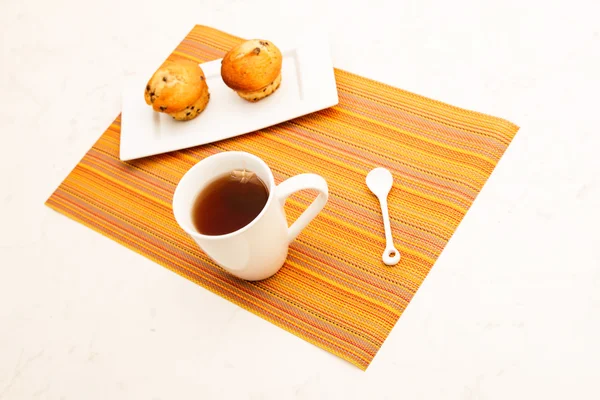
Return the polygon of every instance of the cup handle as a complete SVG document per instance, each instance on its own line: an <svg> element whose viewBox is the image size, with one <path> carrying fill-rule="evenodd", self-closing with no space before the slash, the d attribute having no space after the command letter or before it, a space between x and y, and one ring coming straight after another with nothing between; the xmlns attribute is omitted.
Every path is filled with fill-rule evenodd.
<svg viewBox="0 0 600 400"><path fill-rule="evenodd" d="M291 243L298 235L324 207L328 199L328 185L324 178L315 174L306 173L294 176L277 185L275 193L282 208L288 197L294 193L302 190L311 189L316 190L320 193L309 206L288 229L288 241Z"/></svg>

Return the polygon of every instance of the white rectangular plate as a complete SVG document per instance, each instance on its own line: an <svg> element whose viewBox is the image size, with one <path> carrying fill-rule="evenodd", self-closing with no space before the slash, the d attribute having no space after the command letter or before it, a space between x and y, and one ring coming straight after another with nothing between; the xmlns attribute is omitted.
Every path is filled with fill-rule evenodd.
<svg viewBox="0 0 600 400"><path fill-rule="evenodd" d="M166 114L154 112L144 101L144 89L151 75L138 75L127 78L122 103L120 158L124 161L191 147L218 141L254 131L336 105L338 98L334 72L328 45L322 36L317 40L308 40L303 44L283 51L282 78L280 88L270 96L255 103L249 102L241 98L222 81L220 73L221 59L201 64L206 77L211 97L206 109L196 118L190 121L176 121Z"/></svg>

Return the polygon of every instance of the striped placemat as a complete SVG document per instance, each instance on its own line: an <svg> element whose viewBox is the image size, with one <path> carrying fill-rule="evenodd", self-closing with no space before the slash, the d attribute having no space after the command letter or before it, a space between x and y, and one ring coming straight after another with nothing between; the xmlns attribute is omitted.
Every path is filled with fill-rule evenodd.
<svg viewBox="0 0 600 400"><path fill-rule="evenodd" d="M519 128L504 120L447 105L340 70L335 71L340 101L338 106L253 133L208 145L127 162L119 161L120 115L116 119L47 201L48 206L88 226L286 330L365 370L421 284ZM176 184L187 170L204 157L226 150L248 151L260 157L272 168L277 182L303 172L317 173L328 181L331 196L327 206L291 246L286 265L273 277L265 281L252 283L236 279L215 266L178 226L172 214L171 201ZM385 243L378 201L364 184L366 173L376 166L386 167L394 174L395 183L388 199L394 240L403 257L395 268L382 265L381 254ZM202 62L220 58L241 39L205 26L196 26L170 56ZM289 199L286 209L289 218L294 220L311 201L310 193L301 193Z"/></svg>

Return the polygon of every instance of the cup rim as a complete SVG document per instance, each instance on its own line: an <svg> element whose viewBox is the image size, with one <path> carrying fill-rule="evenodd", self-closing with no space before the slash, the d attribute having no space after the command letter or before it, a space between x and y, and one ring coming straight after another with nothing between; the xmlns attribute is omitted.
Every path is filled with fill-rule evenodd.
<svg viewBox="0 0 600 400"><path fill-rule="evenodd" d="M182 229L193 237L205 240L218 240L230 238L242 234L256 224L259 219L265 214L267 209L270 205L274 197L275 185L273 173L267 164L260 158L250 153L241 151L224 151L208 156L201 160L189 169L181 178L177 185L173 196L172 205L173 213L176 221ZM202 234L192 227L191 229L180 222L178 215L182 212L176 212L175 207L180 189L183 185L185 179L190 176L197 169L202 168L202 164L205 160L229 156L238 155L250 158L254 160L266 168L268 176L268 187L269 193L267 201L261 211L250 223L235 231L221 235L208 235ZM197 192L199 193L206 185L205 185Z"/></svg>

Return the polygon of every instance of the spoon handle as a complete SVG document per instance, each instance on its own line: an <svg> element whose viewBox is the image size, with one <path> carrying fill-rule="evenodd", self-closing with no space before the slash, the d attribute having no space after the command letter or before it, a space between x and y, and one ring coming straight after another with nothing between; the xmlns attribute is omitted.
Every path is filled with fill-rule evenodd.
<svg viewBox="0 0 600 400"><path fill-rule="evenodd" d="M400 254L398 250L394 247L393 239L389 217L387 201L386 197L379 198L382 213L385 233L386 243L386 247L383 253L382 257L382 261L387 265L395 265L399 262L400 258Z"/></svg>

